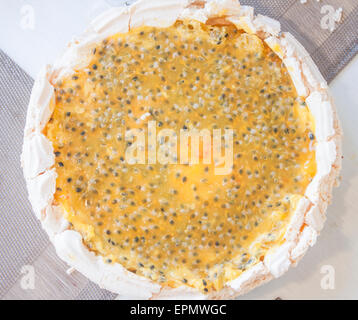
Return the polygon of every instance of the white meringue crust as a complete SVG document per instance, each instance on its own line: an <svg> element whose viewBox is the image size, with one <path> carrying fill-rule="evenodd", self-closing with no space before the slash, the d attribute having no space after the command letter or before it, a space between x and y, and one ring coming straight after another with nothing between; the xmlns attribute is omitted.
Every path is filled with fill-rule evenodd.
<svg viewBox="0 0 358 320"><path fill-rule="evenodd" d="M40 73L35 82L28 109L22 157L22 164L32 206L54 245L59 256L71 266L102 287L119 294L119 299L214 299L233 298L285 273L291 265L296 265L310 246L314 245L325 220L325 212L331 197L332 189L341 169L341 131L336 111L325 80L303 46L290 33L281 33L279 22L261 15L255 16L253 7L241 6L236 0L213 0L201 1L179 0L141 0L131 6L123 8L114 8L104 13L92 22L88 30L80 37L74 39L53 66L46 66ZM97 256L84 245L82 237L78 232L70 230L61 208L53 204L57 175L54 168L54 152L51 142L41 133L48 121L53 111L54 88L52 84L62 77L88 65L91 51L98 42L115 33L124 33L133 28L145 25L161 27L171 26L179 19L194 19L204 23L210 18L222 17L247 33L256 33L284 62L296 88L298 95L305 101L313 116L315 123L317 174L307 188L305 195L300 201L289 225L282 245L269 250L262 261L245 271L237 278L227 283L221 291L205 295L196 289L186 286L176 288L162 287L157 283L128 271L121 264L106 264L101 256Z"/></svg>

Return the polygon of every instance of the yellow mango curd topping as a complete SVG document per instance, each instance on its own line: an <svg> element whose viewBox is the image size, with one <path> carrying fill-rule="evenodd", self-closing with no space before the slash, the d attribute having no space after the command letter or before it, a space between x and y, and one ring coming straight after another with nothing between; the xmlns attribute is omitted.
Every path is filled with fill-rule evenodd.
<svg viewBox="0 0 358 320"><path fill-rule="evenodd" d="M316 172L315 155L312 146L315 142L313 120L305 104L298 96L288 73L282 62L259 37L238 31L233 25L222 26L206 25L192 21L180 22L169 28L142 27L109 38L97 45L88 67L60 80L55 84L56 102L53 115L43 133L53 142L56 158L57 186L55 204L62 206L73 229L81 233L87 248L104 257L107 263L119 263L129 270L167 286L176 287L185 284L206 292L222 288L225 283L236 278L246 269L262 260L267 250L281 244L287 225L306 189ZM157 122L157 129L185 129L233 129L234 160L231 174L218 176L214 172L215 164L128 164L124 158L125 151L130 143L125 138L125 130L136 128L147 131L148 120Z"/></svg>

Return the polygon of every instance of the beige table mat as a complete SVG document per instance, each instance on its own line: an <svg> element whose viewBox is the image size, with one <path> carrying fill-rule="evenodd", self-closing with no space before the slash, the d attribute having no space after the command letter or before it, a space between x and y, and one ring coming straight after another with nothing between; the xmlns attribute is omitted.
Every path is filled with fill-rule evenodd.
<svg viewBox="0 0 358 320"><path fill-rule="evenodd" d="M20 166L20 157L26 110L33 82L10 58L0 51L0 298L5 299L113 299L116 295L101 289L76 271L70 275L66 274L67 266L56 255L54 249L33 214L28 201L25 185ZM261 13L277 19L281 22L283 30L291 32L307 49L319 67L325 78L330 82L358 51L358 0L322 0L318 2L314 0L307 0L307 4L301 4L299 0L247 0L240 3L255 6L257 13ZM336 30L332 32L321 27L322 18L326 16L320 12L324 5L331 5L334 9L343 8L342 22L336 24ZM26 282L29 270L33 270L35 276L34 289L28 289ZM134 1L125 1L129 3Z"/></svg>

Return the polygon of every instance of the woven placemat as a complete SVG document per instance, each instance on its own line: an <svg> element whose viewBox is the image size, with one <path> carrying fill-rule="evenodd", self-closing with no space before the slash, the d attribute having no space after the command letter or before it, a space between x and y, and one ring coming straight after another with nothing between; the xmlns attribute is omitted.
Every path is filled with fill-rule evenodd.
<svg viewBox="0 0 358 320"><path fill-rule="evenodd" d="M288 31L297 38L305 47L319 68L325 79L330 83L336 76L358 52L358 0L309 0L303 5L300 0L247 0L240 3L255 6L255 12L269 16L280 21L282 31ZM341 8L342 12L342 16L339 22L334 22L334 14L330 15ZM335 26L332 32L329 26Z"/></svg>
<svg viewBox="0 0 358 320"><path fill-rule="evenodd" d="M5 299L113 299L115 295L98 287L76 271L69 275L65 272L68 267L56 255L54 249L31 210L20 165L20 157L27 105L33 83L32 79L0 50L0 227L0 298ZM327 81L330 82L358 51L358 0L320 0L307 0L307 4L301 4L299 0L247 0L240 3L254 6L257 13L265 14L279 20L282 25L282 30L291 32L306 48L317 64ZM336 27L333 32L325 28L333 21L329 11L343 9L342 21L331 24ZM28 278L35 275L33 284ZM120 1L130 3L134 1Z"/></svg>

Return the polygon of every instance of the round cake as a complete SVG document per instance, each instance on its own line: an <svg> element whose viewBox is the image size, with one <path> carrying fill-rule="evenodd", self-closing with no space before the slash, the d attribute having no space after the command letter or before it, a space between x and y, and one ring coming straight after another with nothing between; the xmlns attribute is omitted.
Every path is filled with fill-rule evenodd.
<svg viewBox="0 0 358 320"><path fill-rule="evenodd" d="M326 210L341 167L341 129L327 84L307 52L290 33L281 32L279 22L261 15L255 16L252 8L233 0L191 1L187 0L153 1L140 0L130 7L114 8L98 17L81 37L74 39L53 66L46 66L36 80L30 101L25 130L22 163L32 206L61 258L90 279L124 299L213 299L232 298L281 275L298 262L310 246L314 245L324 223Z"/></svg>

